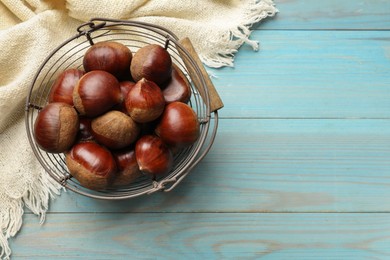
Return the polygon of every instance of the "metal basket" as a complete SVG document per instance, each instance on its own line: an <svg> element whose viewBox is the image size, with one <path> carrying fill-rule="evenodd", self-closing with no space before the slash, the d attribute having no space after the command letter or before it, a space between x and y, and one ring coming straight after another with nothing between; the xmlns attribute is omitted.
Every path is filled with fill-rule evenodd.
<svg viewBox="0 0 390 260"><path fill-rule="evenodd" d="M27 134L33 151L42 166L53 179L68 189L80 194L93 198L114 200L119 199L125 199L153 193L157 191L170 191L200 162L208 152L212 145L216 135L218 124L218 111L223 105L192 46L188 39L180 40L170 31L157 25L132 21L115 20L111 19L94 18L78 27L76 35L68 39L50 53L39 68L32 83L27 96L25 111L25 121ZM34 139L33 126L38 113L47 103L49 91L56 77L64 70L70 68L82 68L82 60L85 52L93 44L101 41L116 41L128 46L133 53L147 44L155 43L165 46L171 55L173 63L181 69L191 84L192 95L189 104L195 111L200 122L200 137L193 145L180 151L174 158L174 168L166 175L153 179L147 176L141 177L128 186L97 191L91 190L81 186L77 180L70 175L65 162L65 154L48 153L40 149Z"/></svg>

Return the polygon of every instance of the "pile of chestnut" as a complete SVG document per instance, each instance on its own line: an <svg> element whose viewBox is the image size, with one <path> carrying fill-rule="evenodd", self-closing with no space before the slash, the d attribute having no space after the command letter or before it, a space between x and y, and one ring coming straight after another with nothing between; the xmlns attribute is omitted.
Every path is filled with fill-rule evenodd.
<svg viewBox="0 0 390 260"><path fill-rule="evenodd" d="M83 69L69 68L61 72L50 89L47 104L39 111L34 124L34 138L39 147L49 153L64 153L66 164L71 175L78 180L81 185L91 190L99 190L131 184L139 177L145 175L153 177L166 174L172 169L174 153L193 144L200 136L200 127L196 112L188 105L191 95L190 84L181 70L174 64L168 51L158 44L149 44L139 49L133 54L129 48L121 43L112 41L106 41L92 44L83 57Z"/></svg>

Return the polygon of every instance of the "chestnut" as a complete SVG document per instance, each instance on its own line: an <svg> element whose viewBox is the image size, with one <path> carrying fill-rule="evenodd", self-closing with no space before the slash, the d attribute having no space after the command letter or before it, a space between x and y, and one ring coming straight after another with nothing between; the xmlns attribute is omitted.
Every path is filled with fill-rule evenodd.
<svg viewBox="0 0 390 260"><path fill-rule="evenodd" d="M70 104L59 102L54 102L46 105L38 114L34 124L34 138L39 147L49 153L61 153L71 148L76 139L79 126L79 119L76 111Z"/></svg>
<svg viewBox="0 0 390 260"><path fill-rule="evenodd" d="M132 59L132 53L128 47L121 43L117 42L112 42L107 41L96 43L89 48L86 52L83 58L83 64L85 71L100 70L106 71L112 74L118 78L125 76L128 72L130 68L130 64Z"/></svg>
<svg viewBox="0 0 390 260"><path fill-rule="evenodd" d="M118 171L112 184L112 186L125 186L130 184L134 182L135 180L143 175L139 168L135 155L134 146L128 147L124 149L112 152L117 165Z"/></svg>
<svg viewBox="0 0 390 260"><path fill-rule="evenodd" d="M78 112L82 115L90 117L95 117L102 114L106 112L116 105L122 102L123 98L121 92L118 80L111 74L107 72L100 70L95 70L86 73L82 76L76 85L73 92L73 99L74 105Z"/></svg>
<svg viewBox="0 0 390 260"><path fill-rule="evenodd" d="M102 144L111 149L118 149L123 148L127 146L136 141L140 132L139 126L127 115L119 111L112 110L102 115L97 117L92 120L91 125L92 134L94 138L98 143Z"/></svg>
<svg viewBox="0 0 390 260"><path fill-rule="evenodd" d="M75 144L70 151L66 153L66 164L71 175L78 180L81 185L92 190L101 190L106 188L111 185L117 171L117 165L110 151L95 142L80 142Z"/></svg>
<svg viewBox="0 0 390 260"><path fill-rule="evenodd" d="M179 101L185 103L186 103L190 100L191 94L191 89L190 84L187 78L177 65L173 65L172 68L172 73L171 78L167 84L167 85L163 87L163 95L166 102L167 103L171 103L175 101Z"/></svg>
<svg viewBox="0 0 390 260"><path fill-rule="evenodd" d="M135 154L138 165L140 170L144 173L149 174L153 176L166 174L172 169L173 163L173 156L169 148L158 136L152 135L144 135L136 142L135 147Z"/></svg>
<svg viewBox="0 0 390 260"><path fill-rule="evenodd" d="M156 127L155 132L164 142L171 146L182 147L188 146L194 143L198 138L200 134L200 125L196 114L194 110L188 105L184 103L176 101L166 105L165 109L163 113L160 118L159 122Z"/></svg>
<svg viewBox="0 0 390 260"><path fill-rule="evenodd" d="M143 123L150 122L156 119L161 115L163 111L165 106L165 101L161 89L152 81L143 78L135 84L129 91L125 99L125 105L128 113L133 120L139 123Z"/></svg>
<svg viewBox="0 0 390 260"><path fill-rule="evenodd" d="M135 53L130 66L130 71L133 78L136 82L144 78L145 78L154 82L159 86L163 85L163 84L169 80L171 76L172 64L172 60L170 55L168 51L161 46L157 44L150 44L141 48Z"/></svg>
<svg viewBox="0 0 390 260"><path fill-rule="evenodd" d="M84 71L77 69L72 68L63 71L56 79L53 84L50 90L48 98L49 103L56 102L63 102L73 106L73 90L79 79L84 75Z"/></svg>

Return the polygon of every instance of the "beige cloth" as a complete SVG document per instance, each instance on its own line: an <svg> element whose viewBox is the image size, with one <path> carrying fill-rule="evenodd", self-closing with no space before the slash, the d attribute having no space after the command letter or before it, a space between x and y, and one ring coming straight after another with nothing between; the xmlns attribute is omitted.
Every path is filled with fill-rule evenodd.
<svg viewBox="0 0 390 260"><path fill-rule="evenodd" d="M26 207L36 214L40 215L42 223L51 198L60 193L61 187L48 177L32 153L25 133L24 116L24 106L27 90L38 67L52 49L74 34L77 26L93 17L102 17L150 22L163 26L171 30L180 38L189 36L200 55L203 62L211 67L232 66L234 54L243 43L249 44L256 50L258 45L256 41L249 40L251 25L269 16L273 16L277 11L271 0L208 0L202 1L186 0L182 1L162 0L154 1L138 0L0 0L0 134L0 257L7 259L12 254L7 239L15 235L21 227L23 211Z"/></svg>

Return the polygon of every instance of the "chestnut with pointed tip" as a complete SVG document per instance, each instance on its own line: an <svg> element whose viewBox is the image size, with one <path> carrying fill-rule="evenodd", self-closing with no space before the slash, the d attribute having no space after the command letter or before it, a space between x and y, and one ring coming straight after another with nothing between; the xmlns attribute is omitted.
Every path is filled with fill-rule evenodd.
<svg viewBox="0 0 390 260"><path fill-rule="evenodd" d="M161 115L163 111L165 106L165 101L161 89L152 81L143 78L135 84L130 90L125 98L125 105L129 115L135 121L139 123L143 123L150 122L156 119Z"/></svg>
<svg viewBox="0 0 390 260"><path fill-rule="evenodd" d="M139 126L127 115L119 111L112 110L100 116L93 119L91 125L92 134L95 140L100 143L111 149L118 149L123 148L131 144L136 141L140 132Z"/></svg>
<svg viewBox="0 0 390 260"><path fill-rule="evenodd" d="M198 138L200 134L200 125L196 114L194 110L188 105L184 103L180 102L172 102L166 106L164 111L159 120L159 122L156 127L155 132L164 142L171 146L182 147L188 146L194 143Z"/></svg>
<svg viewBox="0 0 390 260"><path fill-rule="evenodd" d="M117 172L114 180L112 186L125 186L130 184L134 182L135 180L143 175L139 168L135 155L134 147L132 146L116 151L114 151L113 154L115 160L118 168L118 172Z"/></svg>
<svg viewBox="0 0 390 260"><path fill-rule="evenodd" d="M34 139L40 148L50 153L61 153L71 148L76 139L79 126L79 119L76 111L70 104L59 102L48 103L39 113L34 123Z"/></svg>
<svg viewBox="0 0 390 260"><path fill-rule="evenodd" d="M63 102L73 106L73 91L75 86L80 78L84 75L84 71L77 69L71 68L73 69L66 69L57 77L50 90L48 98L49 103L56 102Z"/></svg>
<svg viewBox="0 0 390 260"><path fill-rule="evenodd" d="M105 71L99 70L96 70L85 73L80 79L74 89L73 94L73 99L74 105L78 112L82 115L90 117L95 117L102 114L106 112L116 105L122 102L123 98L121 92L118 80L111 74Z"/></svg>
<svg viewBox="0 0 390 260"><path fill-rule="evenodd" d="M166 174L172 169L173 165L173 157L171 152L169 148L158 136L152 135L144 135L136 142L135 149L135 154L137 162L141 171L145 173L153 176Z"/></svg>
<svg viewBox="0 0 390 260"><path fill-rule="evenodd" d="M128 47L121 43L117 42L112 42L107 41L96 43L89 48L85 54L83 58L83 63L84 69L88 72L94 70L101 70L106 71L114 75L118 78L125 76L128 72L130 68L130 64L132 59L132 53Z"/></svg>
<svg viewBox="0 0 390 260"><path fill-rule="evenodd" d="M74 145L70 151L66 153L66 163L69 171L72 176L79 181L80 184L85 187L92 190L103 190L110 186L114 178L117 171L117 165L110 151L95 142L81 142Z"/></svg>
<svg viewBox="0 0 390 260"><path fill-rule="evenodd" d="M169 80L171 76L172 64L172 60L170 55L168 51L161 46L157 44L150 44L141 48L135 53L130 66L130 70L134 81L138 81L145 78L154 82L159 86L162 85Z"/></svg>

